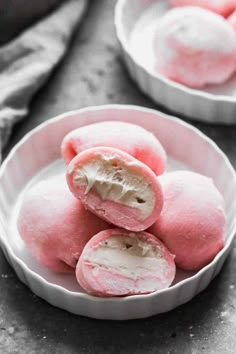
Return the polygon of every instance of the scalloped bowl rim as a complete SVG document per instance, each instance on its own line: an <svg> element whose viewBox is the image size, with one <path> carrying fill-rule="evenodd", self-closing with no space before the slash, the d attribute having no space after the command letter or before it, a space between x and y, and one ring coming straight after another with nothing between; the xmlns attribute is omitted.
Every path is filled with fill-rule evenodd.
<svg viewBox="0 0 236 354"><path fill-rule="evenodd" d="M48 281L40 275L32 270L17 256L13 252L10 245L0 236L0 244L5 254L5 248L8 254L25 272L30 274L30 276L38 280L49 288L53 288L60 292L65 293L74 297L83 298L91 301L102 302L128 302L133 300L137 300L145 298L148 299L158 296L160 294L176 289L181 288L192 281L199 278L216 264L230 248L232 244L236 231L236 222L234 222L234 226L231 231L227 239L227 244L216 256L213 261L204 267L195 274L186 279L183 280L168 288L148 294L127 296L118 298L114 297L106 298L101 298L78 292L71 291L59 285L53 284ZM107 109L122 110L128 109L141 111L160 116L162 118L176 122L184 127L193 131L215 149L223 157L224 161L233 174L235 182L236 184L236 173L228 158L216 144L216 143L205 135L198 129L180 119L152 109L133 105L126 105L112 104L110 105L105 105L85 107L77 110L68 111L46 121L42 123L30 131L13 147L0 167L0 179L2 176L9 161L13 158L19 147L29 140L34 135L47 126L60 121L71 115L76 115L84 112Z"/></svg>
<svg viewBox="0 0 236 354"><path fill-rule="evenodd" d="M224 95L216 95L203 91L191 88L171 80L158 73L152 72L150 68L141 65L136 58L132 53L129 48L128 41L125 35L123 28L123 21L122 23L124 5L126 4L127 0L117 0L115 8L115 12L114 21L116 32L118 40L123 48L127 55L132 59L136 66L143 70L151 77L162 82L165 85L174 87L174 88L184 92L186 94L191 96L200 97L207 99L211 101L236 103L236 96L235 98Z"/></svg>

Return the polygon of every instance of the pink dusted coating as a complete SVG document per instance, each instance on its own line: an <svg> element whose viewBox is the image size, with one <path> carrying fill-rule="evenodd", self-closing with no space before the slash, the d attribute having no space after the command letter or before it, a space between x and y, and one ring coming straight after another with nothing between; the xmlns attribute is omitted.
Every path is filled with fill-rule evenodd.
<svg viewBox="0 0 236 354"><path fill-rule="evenodd" d="M229 16L236 8L236 0L169 0L170 4L172 7L193 6L197 6L209 10L225 17Z"/></svg>
<svg viewBox="0 0 236 354"><path fill-rule="evenodd" d="M66 135L62 143L61 148L62 157L67 164L79 153L87 149L100 146L116 148L128 153L148 166L158 175L164 172L166 163L166 154L164 149L157 138L152 133L137 125L124 122L110 121L106 121L85 126L72 131Z"/></svg>
<svg viewBox="0 0 236 354"><path fill-rule="evenodd" d="M121 296L149 293L169 287L174 279L176 269L173 256L162 242L152 235L146 232L132 233L128 231L120 229L109 229L101 232L94 236L86 245L78 262L76 269L76 276L77 280L83 289L89 294L102 297ZM142 258L134 271L138 272L135 274L127 268L127 275L122 272L126 266L125 262L118 266L119 260L112 257L108 266L106 258L106 253L104 253L105 266L97 263L96 250L100 247L108 247L110 241L113 237L122 238L124 246L119 249L119 258L125 253L127 247L132 247L129 241L129 237L141 240L145 245L145 247L150 247L156 251L155 257L160 261L154 274L147 268L144 273L138 268L142 267ZM147 287L147 281L149 284Z"/></svg>
<svg viewBox="0 0 236 354"><path fill-rule="evenodd" d="M85 209L81 202L74 197L70 192L66 183L64 176L57 177L48 179L35 185L25 194L19 214L18 219L18 229L21 237L24 241L29 250L37 260L42 265L54 271L61 272L72 272L76 265L84 246L93 235L100 231L112 227L104 221L98 218L93 214Z"/></svg>
<svg viewBox="0 0 236 354"><path fill-rule="evenodd" d="M234 30L235 32L236 30L236 11L235 11L228 17L227 21Z"/></svg>
<svg viewBox="0 0 236 354"><path fill-rule="evenodd" d="M204 9L196 7L183 7L171 9L156 25L153 42L153 49L155 57L155 69L160 73L170 79L193 88L200 88L208 84L220 84L224 82L232 76L236 69L236 39L235 32L226 20L220 16Z"/></svg>
<svg viewBox="0 0 236 354"><path fill-rule="evenodd" d="M224 209L224 200L211 179L196 173L185 171L176 171L178 172L167 173L159 178L163 190L164 200L164 206L158 221L148 230L162 240L173 254L176 255L175 261L177 266L186 270L198 270L209 263L224 246L224 234L226 226L226 221Z"/></svg>
<svg viewBox="0 0 236 354"><path fill-rule="evenodd" d="M87 209L108 222L128 230L135 231L143 231L154 223L159 216L163 205L163 197L161 188L156 176L151 169L128 154L117 149L102 147L97 148L92 148L82 152L72 159L67 168L67 182L70 190L76 198L80 199ZM102 199L100 195L95 191L93 187L86 193L86 186L74 181L77 171L82 169L88 163L95 160L102 161L112 157L115 168L121 166L125 166L137 176L141 176L150 186L153 192L155 200L153 209L148 216L143 219L140 214L140 210L122 203L107 199ZM139 198L143 198L141 194Z"/></svg>

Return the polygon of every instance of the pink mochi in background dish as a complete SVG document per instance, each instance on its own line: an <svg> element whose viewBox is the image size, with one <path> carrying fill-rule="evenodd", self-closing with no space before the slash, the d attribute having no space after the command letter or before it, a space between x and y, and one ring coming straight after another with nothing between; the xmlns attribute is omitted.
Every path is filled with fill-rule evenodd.
<svg viewBox="0 0 236 354"><path fill-rule="evenodd" d="M145 232L133 233L120 229L111 229L100 232L96 235L88 242L83 251L76 268L76 278L84 290L90 294L97 296L109 297L110 296L120 296L140 294L146 294L169 287L174 279L176 269L174 261L174 257L168 250L164 244L151 234Z"/></svg>
<svg viewBox="0 0 236 354"><path fill-rule="evenodd" d="M67 169L67 180L69 188L76 198L80 199L88 209L105 220L117 226L134 231L141 231L152 225L157 219L160 214L163 203L163 197L161 188L156 176L152 170L148 167L128 154L120 150L111 148L102 147L98 148L92 148L82 152L72 159Z"/></svg>
<svg viewBox="0 0 236 354"><path fill-rule="evenodd" d="M106 121L85 126L72 131L64 137L61 147L62 156L67 165L78 153L90 148L103 146L116 148L128 153L148 166L158 175L164 172L166 161L166 154L164 149L157 138L152 133L137 125L124 122L110 121Z"/></svg>
<svg viewBox="0 0 236 354"><path fill-rule="evenodd" d="M234 30L236 33L236 11L235 11L228 17L227 21Z"/></svg>
<svg viewBox="0 0 236 354"><path fill-rule="evenodd" d="M220 84L224 82L232 76L236 69L236 35L231 25L223 18L216 14L198 7L182 7L172 9L157 22L153 39L153 48L155 59L155 70L170 79L193 88L200 88L208 84Z"/></svg>
<svg viewBox="0 0 236 354"><path fill-rule="evenodd" d="M185 171L175 171L177 172L166 173L158 178L162 186L164 198L164 205L160 216L157 221L148 231L162 240L168 248L176 257L175 259L176 265L185 270L198 270L209 263L224 246L224 234L226 226L226 221L224 209L224 200L211 179L202 175L196 173Z"/></svg>
<svg viewBox="0 0 236 354"><path fill-rule="evenodd" d="M225 17L226 17L232 13L236 8L236 0L169 0L171 6L174 7L192 6L196 6L201 7L219 14Z"/></svg>
<svg viewBox="0 0 236 354"><path fill-rule="evenodd" d="M85 209L81 202L72 195L69 190L64 176L57 177L48 179L33 186L27 191L24 197L18 218L18 229L21 237L24 241L29 250L37 260L40 263L51 270L59 272L73 272L82 251L85 245L92 236L100 231L112 227L104 221L98 218L93 214Z"/></svg>

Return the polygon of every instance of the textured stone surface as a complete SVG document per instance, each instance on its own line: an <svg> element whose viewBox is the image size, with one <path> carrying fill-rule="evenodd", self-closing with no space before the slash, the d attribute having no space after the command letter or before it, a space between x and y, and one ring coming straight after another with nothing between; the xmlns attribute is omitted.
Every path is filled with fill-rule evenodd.
<svg viewBox="0 0 236 354"><path fill-rule="evenodd" d="M0 263L0 353L43 353L55 353L59 354L76 353L84 354L97 353L105 353L186 354L226 354L235 353L236 339L236 248L231 253L220 274L207 289L188 303L168 313L142 320L123 322L99 321L75 316L53 307L31 293L18 279L1 252ZM155 108L160 108L140 93L128 76L119 56L118 46L114 35L113 16L114 0L92 1L86 18L75 37L69 53L48 84L38 95L32 103L31 113L27 120L16 126L8 150L29 130L45 120L64 111L90 105L113 103L135 104ZM205 124L192 122L216 142L229 157L236 168L236 127L210 126Z"/></svg>

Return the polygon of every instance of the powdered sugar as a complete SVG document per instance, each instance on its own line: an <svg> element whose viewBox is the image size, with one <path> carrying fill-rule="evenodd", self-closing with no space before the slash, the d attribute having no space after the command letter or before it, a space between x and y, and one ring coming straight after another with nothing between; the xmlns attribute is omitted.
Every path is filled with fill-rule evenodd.
<svg viewBox="0 0 236 354"><path fill-rule="evenodd" d="M197 50L215 51L217 53L221 52L226 53L236 50L236 38L235 33L233 30L223 18L215 14L200 8L192 7L187 7L183 8L178 8L170 10L161 20L157 25L155 29L157 37L163 31L166 38L170 36L176 40L179 43L187 47Z"/></svg>

